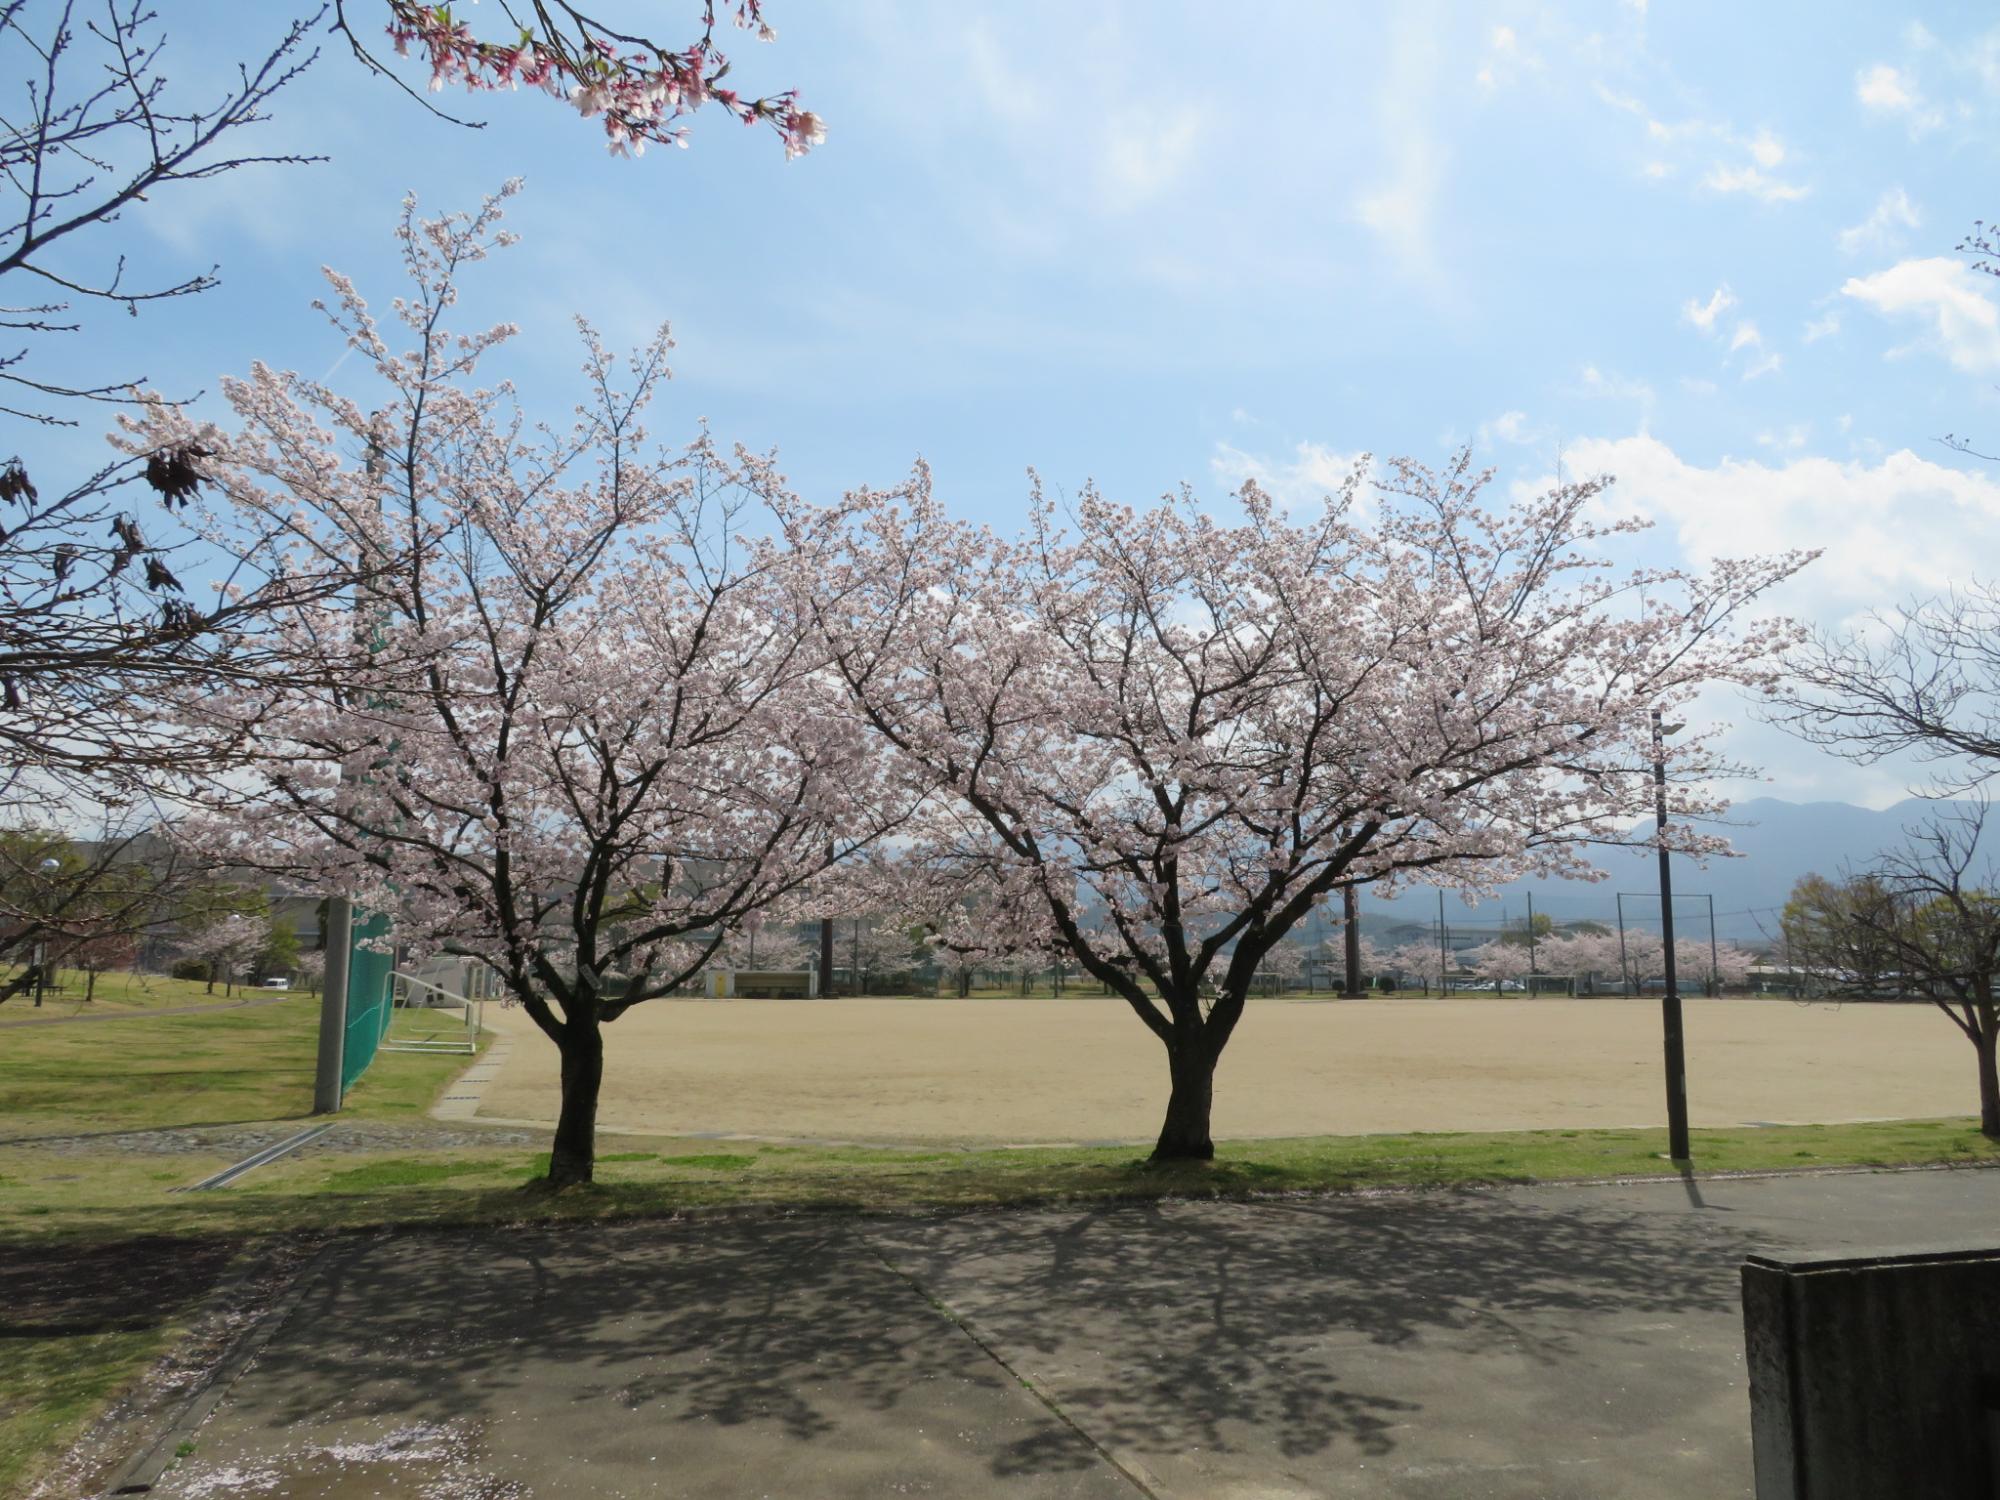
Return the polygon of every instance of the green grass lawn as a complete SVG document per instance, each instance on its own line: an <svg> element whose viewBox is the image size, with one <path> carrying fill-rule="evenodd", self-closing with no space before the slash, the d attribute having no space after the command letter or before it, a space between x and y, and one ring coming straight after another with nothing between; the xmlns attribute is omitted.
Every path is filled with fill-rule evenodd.
<svg viewBox="0 0 2000 1500"><path fill-rule="evenodd" d="M191 1015L0 1030L0 1141L29 1136L271 1121L305 1117L311 1108L319 1001L300 994L277 1004ZM366 1117L422 1113L440 1086L468 1062L462 1055L383 1054L350 1096L350 1108Z"/></svg>
<svg viewBox="0 0 2000 1500"><path fill-rule="evenodd" d="M100 972L89 1002L84 997L90 989L87 976L82 970L62 969L55 973L53 986L45 992L43 1006L35 1008L31 994L17 996L0 1006L0 1023L99 1013L124 1012L203 1004L220 1004L279 993L238 985L230 995L219 982L211 992L204 981L125 971ZM9 977L18 970L5 967L0 974Z"/></svg>
<svg viewBox="0 0 2000 1500"><path fill-rule="evenodd" d="M179 1126L305 1122L310 1112L318 1015L318 1000L301 995L284 1003L241 1011L0 1030L0 1287L0 1494L15 1494L178 1337L221 1268L268 1230L305 1223L261 1224L257 1211L205 1215L199 1207L230 1192L185 1196L168 1193L232 1164L221 1155L149 1155L69 1145L61 1152L20 1142L37 1138ZM418 1118L469 1059L462 1055L383 1053L347 1097L345 1119ZM129 1260L163 1272L156 1294L124 1307L107 1327L102 1302L134 1279L115 1268L121 1247L130 1247ZM161 1233L173 1222L189 1225L186 1233Z"/></svg>
<svg viewBox="0 0 2000 1500"><path fill-rule="evenodd" d="M553 1222L770 1207L903 1211L1177 1196L1226 1196L1672 1175L1662 1129L1382 1135L1225 1143L1215 1163L1154 1169L1136 1147L1016 1149L867 1149L604 1136L596 1186L552 1195L535 1186L545 1158L517 1145L442 1151L322 1152L282 1160L216 1192L170 1193L231 1163L222 1154L151 1155L71 1142L58 1151L31 1138L179 1125L305 1121L310 1101L318 1002L304 996L279 1005L209 1014L0 1031L0 1437L0 1493L14 1493L175 1339L227 1260L269 1234L328 1232L375 1226ZM1781 1170L1825 1166L2000 1162L1969 1119L1693 1132L1695 1159L1702 1172ZM467 1061L465 1056L383 1053L348 1099L345 1119L416 1120ZM76 1314L97 1296L67 1268L93 1265L114 1284L122 1264L200 1265L203 1276L162 1287L114 1326Z"/></svg>

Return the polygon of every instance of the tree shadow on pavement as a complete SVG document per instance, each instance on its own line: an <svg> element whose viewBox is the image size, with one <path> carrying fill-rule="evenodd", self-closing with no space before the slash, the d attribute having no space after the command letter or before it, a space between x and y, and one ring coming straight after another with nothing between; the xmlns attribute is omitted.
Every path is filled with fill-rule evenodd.
<svg viewBox="0 0 2000 1500"><path fill-rule="evenodd" d="M869 1247L861 1220L827 1219L696 1224L639 1224L385 1237L323 1273L232 1397L240 1418L263 1432L383 1432L413 1425L484 1428L490 1446L552 1444L577 1456L659 1440L684 1461L734 1428L800 1443L894 1447L906 1429L983 1431L1018 1464L1038 1473L1076 1472L1100 1463L1091 1446L1042 1408Z"/></svg>
<svg viewBox="0 0 2000 1500"><path fill-rule="evenodd" d="M975 1337L1107 1450L1146 1453L1273 1451L1291 1460L1330 1452L1385 1455L1422 1408L1369 1353L1447 1334L1452 1349L1495 1349L1551 1366L1574 1354L1565 1324L1593 1315L1714 1315L1734 1308L1734 1264L1745 1247L1716 1216L1637 1214L1597 1204L1551 1209L1516 1195L1459 1194L1278 1204L1165 1203L967 1215L938 1220L811 1219L606 1225L380 1237L321 1276L232 1400L259 1430L466 1422L489 1432L489 1444L531 1454L539 1444L587 1454L664 1436L684 1456L742 1435L876 1453L895 1450L905 1433L956 1431L964 1452L997 1476L1072 1474L1100 1464L1093 1445L1033 1401Z"/></svg>
<svg viewBox="0 0 2000 1500"><path fill-rule="evenodd" d="M1282 1204L1164 1203L987 1215L882 1230L881 1243L891 1261L953 1309L1030 1379L1047 1371L1053 1396L1106 1447L1150 1453L1227 1452L1246 1443L1298 1459L1346 1444L1363 1456L1385 1455L1421 1405L1392 1389L1376 1348L1400 1348L1437 1336L1455 1352L1495 1351L1545 1367L1577 1358L1571 1327L1586 1318L1732 1314L1737 1302L1735 1267L1748 1245L1713 1217L1641 1215L1577 1201L1558 1210L1504 1194L1446 1194Z"/></svg>

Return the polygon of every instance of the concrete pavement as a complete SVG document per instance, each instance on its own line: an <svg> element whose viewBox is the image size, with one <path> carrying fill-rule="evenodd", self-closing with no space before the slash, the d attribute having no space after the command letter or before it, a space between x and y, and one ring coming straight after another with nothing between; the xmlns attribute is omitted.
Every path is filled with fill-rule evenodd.
<svg viewBox="0 0 2000 1500"><path fill-rule="evenodd" d="M1989 1242L2000 1227L2000 1172L1960 1171L1343 1198L1280 1203L1134 1205L905 1219L659 1224L387 1238L362 1245L317 1282L158 1491L172 1496L797 1497L901 1495L1127 1497L1582 1497L1749 1496L1751 1479L1736 1266L1751 1249Z"/></svg>

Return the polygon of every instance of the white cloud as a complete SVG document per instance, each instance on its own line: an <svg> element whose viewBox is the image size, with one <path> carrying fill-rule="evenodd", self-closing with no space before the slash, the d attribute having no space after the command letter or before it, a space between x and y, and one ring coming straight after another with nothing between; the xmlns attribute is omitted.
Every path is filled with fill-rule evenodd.
<svg viewBox="0 0 2000 1500"><path fill-rule="evenodd" d="M1523 71L1536 71L1543 66L1541 58L1523 45L1520 35L1511 25L1494 25L1489 32L1486 52L1474 77L1482 91L1490 93L1503 86L1513 83Z"/></svg>
<svg viewBox="0 0 2000 1500"><path fill-rule="evenodd" d="M1658 438L1642 435L1616 439L1586 439L1565 450L1565 471L1574 474L1612 474L1617 480L1602 502L1608 515L1639 514L1655 520L1692 564L1809 546L1825 550L1821 558L1785 587L1778 607L1822 625L1838 626L1862 613L1911 594L1942 590L1961 574L1966 556L2000 556L2000 478L1980 470L1951 468L1902 449L1869 463L1802 455L1772 461L1725 458L1711 467L1688 463ZM1777 446L1795 447L1791 430L1775 435Z"/></svg>
<svg viewBox="0 0 2000 1500"><path fill-rule="evenodd" d="M1809 344L1839 332L1841 325L1839 311L1830 311L1820 318L1807 323L1802 332L1802 341Z"/></svg>
<svg viewBox="0 0 2000 1500"><path fill-rule="evenodd" d="M1842 253L1855 254L1864 251L1884 251L1892 249L1902 241L1901 230L1921 227L1921 216L1903 188L1898 186L1883 193L1867 218L1860 223L1842 230L1837 234L1837 243Z"/></svg>
<svg viewBox="0 0 2000 1500"><path fill-rule="evenodd" d="M1208 131L1207 113L1198 106L1182 106L1169 111L1134 105L1118 111L1108 118L1096 165L1098 178L1110 207L1127 210L1162 194L1183 176L1195 158L1197 146Z"/></svg>
<svg viewBox="0 0 2000 1500"><path fill-rule="evenodd" d="M1382 238L1405 271L1426 280L1437 276L1433 222L1446 153L1434 134L1435 112L1432 106L1440 63L1438 30L1427 16L1407 8L1399 13L1393 31L1388 65L1381 77L1377 106L1380 138L1388 160L1388 179L1354 199L1355 218Z"/></svg>
<svg viewBox="0 0 2000 1500"><path fill-rule="evenodd" d="M1367 454L1337 451L1319 443L1299 442L1287 459L1274 459L1242 450L1226 443L1217 443L1210 460L1211 474L1233 491L1247 481L1254 482L1286 509L1316 508L1328 495L1337 495Z"/></svg>
<svg viewBox="0 0 2000 1500"><path fill-rule="evenodd" d="M1643 380L1603 372L1595 364L1587 364L1581 369L1579 384L1571 390L1571 394L1587 398L1635 402L1640 410L1639 424L1642 431L1649 426L1656 399L1654 388Z"/></svg>
<svg viewBox="0 0 2000 1500"><path fill-rule="evenodd" d="M1213 110L1198 96L1165 99L1134 86L1105 64L1093 82L1098 106L1081 123L1071 114L1073 82L1039 66L1040 58L1022 59L1020 42L1003 40L991 23L981 18L967 28L958 42L958 61L973 96L1000 127L995 133L1018 144L1023 161L1038 181L1084 185L1080 198L1099 216L1124 214L1166 194L1188 176L1214 123ZM1106 53L1116 46L1115 37L1094 38L1091 49ZM1043 226L1036 232L1056 246L1061 235Z"/></svg>
<svg viewBox="0 0 2000 1500"><path fill-rule="evenodd" d="M1757 445L1779 452L1790 453L1804 449L1810 439L1812 427L1809 422L1791 423L1780 429L1763 431L1756 435Z"/></svg>
<svg viewBox="0 0 2000 1500"><path fill-rule="evenodd" d="M1768 204L1797 201L1808 196L1810 188L1777 178L1761 167L1752 165L1734 167L1717 164L1702 179L1701 186L1715 192L1727 194L1746 194Z"/></svg>
<svg viewBox="0 0 2000 1500"><path fill-rule="evenodd" d="M1743 320L1738 323L1729 345L1730 353L1746 348L1761 348L1763 341L1757 326L1749 320Z"/></svg>
<svg viewBox="0 0 2000 1500"><path fill-rule="evenodd" d="M1746 366L1740 379L1747 382L1778 371L1783 367L1783 356L1773 351Z"/></svg>
<svg viewBox="0 0 2000 1500"><path fill-rule="evenodd" d="M1683 305L1683 318L1705 334L1712 334L1721 315L1737 305L1737 300L1730 288L1725 284L1716 288L1705 304L1692 299Z"/></svg>
<svg viewBox="0 0 2000 1500"><path fill-rule="evenodd" d="M1907 260L1866 277L1850 278L1841 288L1842 294L1864 303L1890 318L1911 318L1928 325L1927 345L1946 356L1954 367L1973 373L2000 369L2000 310L1986 293L1978 275L1961 261L1940 257Z"/></svg>
<svg viewBox="0 0 2000 1500"><path fill-rule="evenodd" d="M1526 414L1518 410L1509 410L1480 425L1477 435L1477 446L1485 448L1501 443L1516 445L1528 445L1540 441L1544 433L1531 427Z"/></svg>
<svg viewBox="0 0 2000 1500"><path fill-rule="evenodd" d="M1767 130L1761 130L1747 145L1753 159L1759 167L1767 170L1774 169L1783 162L1787 154L1786 148L1780 140Z"/></svg>
<svg viewBox="0 0 2000 1500"><path fill-rule="evenodd" d="M1889 64L1876 64L1860 71L1856 78L1856 97L1865 109L1876 116L1904 119L1912 135L1921 135L1944 124L1944 113L1926 102L1913 73Z"/></svg>
<svg viewBox="0 0 2000 1500"><path fill-rule="evenodd" d="M1921 100L1912 79L1896 67L1886 64L1877 64L1861 71L1857 76L1856 87L1857 98L1869 110L1884 113L1902 113L1915 109Z"/></svg>

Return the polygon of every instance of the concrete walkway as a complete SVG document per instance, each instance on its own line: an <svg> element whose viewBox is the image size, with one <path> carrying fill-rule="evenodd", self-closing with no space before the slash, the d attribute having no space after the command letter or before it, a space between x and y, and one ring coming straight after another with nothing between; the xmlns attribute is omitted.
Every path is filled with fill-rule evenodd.
<svg viewBox="0 0 2000 1500"><path fill-rule="evenodd" d="M2000 1172L1960 1171L1333 1199L1276 1204L1115 1206L940 1218L663 1224L387 1238L358 1244L323 1273L158 1492L171 1495L607 1497L1077 1496L1300 1500L1304 1497L1748 1497L1751 1483L1736 1266L1752 1249L1989 1242L2000 1222Z"/></svg>

